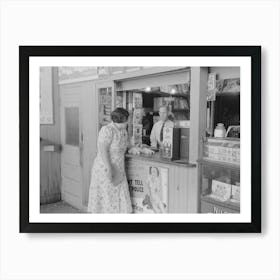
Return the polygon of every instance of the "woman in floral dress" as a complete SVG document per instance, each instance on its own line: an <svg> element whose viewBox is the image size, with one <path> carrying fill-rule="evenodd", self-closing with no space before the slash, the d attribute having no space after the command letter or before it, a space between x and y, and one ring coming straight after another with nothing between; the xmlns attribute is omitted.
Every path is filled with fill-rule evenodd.
<svg viewBox="0 0 280 280"><path fill-rule="evenodd" d="M118 108L111 113L112 122L109 124L102 127L99 133L97 144L98 151L91 172L91 179L89 193L88 212L93 213L132 213L132 208L128 184L125 172L125 168L124 155L128 146L128 136L126 130L129 112L122 108Z"/></svg>

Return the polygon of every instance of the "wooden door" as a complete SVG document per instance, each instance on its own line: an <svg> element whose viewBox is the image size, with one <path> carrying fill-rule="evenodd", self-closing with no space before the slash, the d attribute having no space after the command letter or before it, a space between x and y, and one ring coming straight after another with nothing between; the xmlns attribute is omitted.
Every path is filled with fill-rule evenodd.
<svg viewBox="0 0 280 280"><path fill-rule="evenodd" d="M83 174L82 170L83 166L83 137L81 111L81 94L80 87L70 86L61 88L60 94L61 98L61 141L62 145L61 160L61 172L62 182L61 195L63 200L75 207L82 210L83 181Z"/></svg>

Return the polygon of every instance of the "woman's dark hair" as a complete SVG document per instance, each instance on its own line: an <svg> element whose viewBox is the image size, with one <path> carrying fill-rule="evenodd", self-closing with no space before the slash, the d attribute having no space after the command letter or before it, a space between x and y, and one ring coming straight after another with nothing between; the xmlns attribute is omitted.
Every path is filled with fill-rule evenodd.
<svg viewBox="0 0 280 280"><path fill-rule="evenodd" d="M151 174L152 172L152 168L156 169L158 178L160 174L158 168L153 166L152 165L149 169L149 173Z"/></svg>
<svg viewBox="0 0 280 280"><path fill-rule="evenodd" d="M115 110L111 112L111 118L114 123L123 123L127 121L129 116L129 112L126 110L122 108L116 108Z"/></svg>

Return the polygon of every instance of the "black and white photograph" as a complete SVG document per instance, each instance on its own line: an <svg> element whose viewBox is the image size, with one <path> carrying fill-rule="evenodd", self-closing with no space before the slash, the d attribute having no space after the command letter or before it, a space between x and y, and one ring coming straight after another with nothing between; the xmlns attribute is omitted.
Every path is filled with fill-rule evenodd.
<svg viewBox="0 0 280 280"><path fill-rule="evenodd" d="M195 69L188 67L40 67L40 94L41 98L40 117L40 197L41 213L85 212L94 213L240 213L240 146L240 133L236 133L230 137L226 135L233 126L240 130L240 67L199 67ZM195 127L190 128L190 116L195 116L195 125L204 131L202 140L194 132ZM198 78L204 83L204 89L192 81ZM196 99L201 105L191 103L194 94L201 95ZM216 85L218 79L224 85L218 92ZM202 167L200 177L196 178L198 166ZM193 142L197 144L189 149ZM208 93L212 96L207 101Z"/></svg>
<svg viewBox="0 0 280 280"><path fill-rule="evenodd" d="M119 223L119 230L127 231L120 223L140 224L147 223L147 227L140 230L170 230L170 223L176 223L180 226L196 223L191 229L183 229L194 231L199 223L208 231L237 231L241 230L260 231L260 203L258 174L260 151L258 140L261 125L250 121L260 115L259 108L260 88L258 82L261 50L259 46L245 47L201 47L200 51L209 56L194 57L198 48L187 47L113 47L101 48L41 47L20 46L20 53L23 58L29 53L29 64L22 67L29 66L29 97L35 101L39 97L39 107L29 107L31 120L35 122L35 113L39 114L40 126L40 142L33 136L31 140L31 155L36 146L40 149L38 178L41 186L29 185L29 222L84 223ZM57 52L55 57L43 56L48 51ZM68 51L73 51L81 56L66 56ZM91 57L86 57L81 53L86 50L92 53ZM32 51L42 52L42 56L32 56ZM251 155L257 165L251 169ZM161 223L165 229L157 229L157 223ZM179 50L181 55L172 55ZM164 53L159 57L155 52ZM207 229L209 222L213 227ZM215 53L221 53L216 58Z"/></svg>

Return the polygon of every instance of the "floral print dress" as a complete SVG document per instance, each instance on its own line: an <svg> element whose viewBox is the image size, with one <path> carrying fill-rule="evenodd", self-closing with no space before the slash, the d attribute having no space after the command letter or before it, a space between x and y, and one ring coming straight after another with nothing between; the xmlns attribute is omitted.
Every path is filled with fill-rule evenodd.
<svg viewBox="0 0 280 280"><path fill-rule="evenodd" d="M130 197L128 184L125 171L125 166L124 155L126 151L128 143L128 137L126 129L119 129L112 121L111 123L101 128L98 137L97 146L98 150L96 158L95 158L91 172L91 179L89 191L88 212L93 213L132 213L132 206ZM119 185L115 185L108 179L108 171L102 159L100 152L100 146L105 142L109 147L109 158L113 174L118 174L121 179Z"/></svg>

